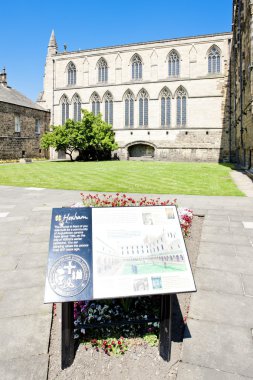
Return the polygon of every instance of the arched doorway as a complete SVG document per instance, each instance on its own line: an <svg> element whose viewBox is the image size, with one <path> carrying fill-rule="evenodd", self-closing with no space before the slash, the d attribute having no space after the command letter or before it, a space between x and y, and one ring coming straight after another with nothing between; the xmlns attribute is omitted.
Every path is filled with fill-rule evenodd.
<svg viewBox="0 0 253 380"><path fill-rule="evenodd" d="M141 143L137 144L135 144L130 146L128 149L129 157L132 158L144 157L147 158L153 158L155 153L155 150L153 146L147 144Z"/></svg>

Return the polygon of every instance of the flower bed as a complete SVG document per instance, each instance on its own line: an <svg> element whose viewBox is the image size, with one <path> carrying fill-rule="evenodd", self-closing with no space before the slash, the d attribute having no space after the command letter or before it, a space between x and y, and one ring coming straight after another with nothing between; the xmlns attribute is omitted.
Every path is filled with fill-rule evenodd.
<svg viewBox="0 0 253 380"><path fill-rule="evenodd" d="M158 341L159 327L160 301L160 296L145 296L143 297L122 298L110 300L103 300L75 302L74 309L75 339L78 339L85 344L85 348L92 347L97 351L102 349L107 355L114 354L124 354L127 349L129 343L128 339L139 337L143 338L143 344L156 345ZM81 193L82 203L75 204L74 207L110 207L161 206L176 205L176 199L164 201L159 198L151 198L143 197L137 200L124 194L94 195ZM182 231L185 238L189 236L193 217L192 210L181 208L177 208Z"/></svg>

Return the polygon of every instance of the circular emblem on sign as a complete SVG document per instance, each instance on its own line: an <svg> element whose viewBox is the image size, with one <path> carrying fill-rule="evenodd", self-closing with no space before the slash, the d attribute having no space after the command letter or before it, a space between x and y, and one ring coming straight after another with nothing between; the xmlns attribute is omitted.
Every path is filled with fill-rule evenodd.
<svg viewBox="0 0 253 380"><path fill-rule="evenodd" d="M77 295L85 289L89 281L90 276L90 272L89 267L87 263L84 259L79 256L75 255L65 255L55 262L50 271L49 276L49 282L52 289L59 295L64 297Z"/></svg>

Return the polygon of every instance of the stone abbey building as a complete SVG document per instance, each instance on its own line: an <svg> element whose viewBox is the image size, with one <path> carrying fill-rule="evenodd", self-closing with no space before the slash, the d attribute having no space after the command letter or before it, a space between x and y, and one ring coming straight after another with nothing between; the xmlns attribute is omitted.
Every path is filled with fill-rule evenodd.
<svg viewBox="0 0 253 380"><path fill-rule="evenodd" d="M105 121L112 124L119 147L118 154L121 159L137 159L141 158L174 161L228 161L231 155L229 141L228 119L225 115L227 99L228 71L232 33L224 33L116 46L69 52L58 52L54 31L49 42L44 75L44 90L38 100L38 104L51 111L51 125L62 125L68 117L77 120L81 119L81 109L92 111L96 114L101 112ZM53 158L57 158L57 153L53 152Z"/></svg>

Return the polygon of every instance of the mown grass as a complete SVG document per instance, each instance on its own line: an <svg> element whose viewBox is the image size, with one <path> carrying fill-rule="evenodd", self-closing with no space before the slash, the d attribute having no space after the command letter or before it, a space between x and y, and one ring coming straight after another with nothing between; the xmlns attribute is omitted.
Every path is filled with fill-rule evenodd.
<svg viewBox="0 0 253 380"><path fill-rule="evenodd" d="M68 189L84 191L111 192L120 192L156 194L182 194L236 196L242 196L243 194L235 185L230 177L229 173L232 168L228 165L224 165L212 163L181 163L126 161L110 161L106 162L34 162L31 164L14 164L0 165L0 185L5 185L25 187L37 187L57 189Z"/></svg>

